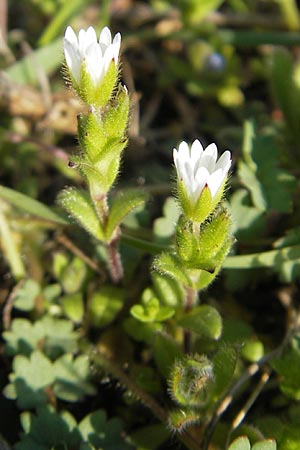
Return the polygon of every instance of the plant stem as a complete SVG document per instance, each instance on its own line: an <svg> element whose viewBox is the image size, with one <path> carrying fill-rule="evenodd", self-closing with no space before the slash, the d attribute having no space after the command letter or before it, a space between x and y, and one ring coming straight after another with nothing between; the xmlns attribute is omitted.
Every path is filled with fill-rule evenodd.
<svg viewBox="0 0 300 450"><path fill-rule="evenodd" d="M186 313L190 312L195 304L197 297L198 291L190 287L186 287L185 290L186 294L185 299L184 312ZM186 354L190 353L191 351L191 334L189 330L184 330L184 350Z"/></svg>
<svg viewBox="0 0 300 450"><path fill-rule="evenodd" d="M251 394L241 411L240 411L234 419L231 425L230 429L228 433L227 440L225 447L226 449L229 445L230 441L230 439L234 430L239 427L239 426L246 416L249 410L252 406L261 392L265 385L268 381L270 377L270 375L271 369L266 368L264 372L262 374L258 384Z"/></svg>
<svg viewBox="0 0 300 450"><path fill-rule="evenodd" d="M120 238L116 238L108 244L107 244L106 248L108 257L108 262L110 274L112 279L115 284L119 283L123 277L123 268L120 254L118 249L119 239Z"/></svg>
<svg viewBox="0 0 300 450"><path fill-rule="evenodd" d="M12 233L5 215L4 213L0 212L0 235L3 252L6 258L14 277L18 280L26 276L26 272L25 267L23 263L22 258L15 240L15 238Z"/></svg>

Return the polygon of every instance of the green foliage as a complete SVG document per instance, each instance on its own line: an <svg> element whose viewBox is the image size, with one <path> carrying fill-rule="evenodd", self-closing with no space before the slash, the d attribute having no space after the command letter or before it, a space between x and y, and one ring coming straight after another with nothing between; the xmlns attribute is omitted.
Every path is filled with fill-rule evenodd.
<svg viewBox="0 0 300 450"><path fill-rule="evenodd" d="M292 206L291 194L295 183L295 178L283 170L278 168L278 160L279 150L273 136L270 134L256 135L255 128L252 122L246 122L245 127L243 150L244 161L240 161L239 166L238 174L243 183L250 191L253 205L259 210L264 211L271 209L284 213L291 212Z"/></svg>
<svg viewBox="0 0 300 450"><path fill-rule="evenodd" d="M176 201L173 197L168 197L165 202L163 208L163 216L158 218L154 222L153 231L156 237L159 242L169 242L174 233L175 229L175 225L178 220L180 215L180 211L178 207L178 203Z"/></svg>
<svg viewBox="0 0 300 450"><path fill-rule="evenodd" d="M275 441L271 440L265 440L258 442L256 442L252 447L248 438L244 436L243 436L236 439L235 440L230 446L228 450L276 450L277 448Z"/></svg>
<svg viewBox="0 0 300 450"><path fill-rule="evenodd" d="M271 78L271 86L275 98L284 115L289 133L295 145L298 145L300 135L299 132L299 123L300 111L299 107L300 93L300 87L297 81L297 67L295 67L292 57L286 49L277 49L273 52Z"/></svg>
<svg viewBox="0 0 300 450"><path fill-rule="evenodd" d="M114 238L114 234L121 223L126 216L135 209L143 205L147 198L146 194L140 191L128 190L113 199L110 206L110 212L108 222L105 228L106 239L108 242Z"/></svg>
<svg viewBox="0 0 300 450"><path fill-rule="evenodd" d="M61 297L60 300L62 307L63 310L66 316L73 321L78 323L82 321L84 314L84 305L82 295L81 293L72 293L74 294L69 294Z"/></svg>
<svg viewBox="0 0 300 450"><path fill-rule="evenodd" d="M280 387L282 391L288 396L296 400L300 400L300 376L298 368L300 363L300 350L299 337L296 337L292 340L290 348L287 348L283 355L274 359L272 362L273 367L280 377Z"/></svg>
<svg viewBox="0 0 300 450"><path fill-rule="evenodd" d="M211 306L207 305L202 305L195 307L192 311L185 314L178 320L178 324L198 334L203 337L213 339L217 339L221 336L222 328L222 320L220 315L216 309Z"/></svg>
<svg viewBox="0 0 300 450"><path fill-rule="evenodd" d="M44 46L25 56L20 60L16 62L8 68L6 70L7 75L16 82L22 84L37 84L39 79L38 72L36 69L37 66L43 67L44 71L48 74L50 74L58 68L62 61L61 42L61 38L58 39Z"/></svg>
<svg viewBox="0 0 300 450"><path fill-rule="evenodd" d="M132 316L138 320L142 322L161 322L169 319L173 316L175 312L173 308L169 306L160 306L159 301L151 290L147 288L144 292L142 296L142 304L138 304L133 306L130 311Z"/></svg>
<svg viewBox="0 0 300 450"><path fill-rule="evenodd" d="M81 190L73 188L68 188L61 192L59 198L59 202L77 222L97 239L102 240L104 239L104 232L100 222L93 204L87 193Z"/></svg>
<svg viewBox="0 0 300 450"><path fill-rule="evenodd" d="M40 294L40 287L37 282L31 279L26 279L18 290L16 296L14 300L14 307L20 310L25 311L29 311L33 309L35 304L36 297Z"/></svg>
<svg viewBox="0 0 300 450"><path fill-rule="evenodd" d="M113 450L117 448L121 450L129 450L133 448L122 439L122 424L120 420L115 418L107 420L105 411L101 410L96 411L88 415L78 424L73 416L65 410L59 414L49 407L42 407L37 409L36 415L28 412L23 413L21 417L23 430L20 443L16 446L16 450L47 450L50 448L71 448L75 450L92 450L98 448L104 448L108 450Z"/></svg>
<svg viewBox="0 0 300 450"><path fill-rule="evenodd" d="M161 374L167 379L168 379L172 367L176 359L180 359L183 355L178 345L168 334L156 332L153 342L153 355L157 366Z"/></svg>
<svg viewBox="0 0 300 450"><path fill-rule="evenodd" d="M80 400L86 395L91 395L95 393L93 385L88 381L89 373L89 362L87 356L81 355L74 359L71 354L66 353L52 363L42 352L36 350L31 353L30 357L26 357L22 355L17 355L13 361L13 371L10 375L10 382L5 389L5 393L8 398L16 399L19 407L23 409L29 409L48 402L52 391L56 397L70 402L75 402Z"/></svg>
<svg viewBox="0 0 300 450"><path fill-rule="evenodd" d="M10 203L16 207L31 215L40 217L42 219L62 225L67 225L68 221L63 217L54 212L48 207L42 203L25 195L21 193L6 187L0 185L0 197L4 200Z"/></svg>
<svg viewBox="0 0 300 450"><path fill-rule="evenodd" d="M113 322L116 317L122 308L124 304L125 297L125 293L123 289L117 287L111 286L104 286L98 291L94 292L94 293L89 300L88 309L91 323L95 326L100 327L104 327Z"/></svg>

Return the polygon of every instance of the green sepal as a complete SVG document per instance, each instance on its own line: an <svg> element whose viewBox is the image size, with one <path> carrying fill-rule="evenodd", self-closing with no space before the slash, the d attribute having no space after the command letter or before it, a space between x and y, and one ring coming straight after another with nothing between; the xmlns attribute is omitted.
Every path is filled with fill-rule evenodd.
<svg viewBox="0 0 300 450"><path fill-rule="evenodd" d="M124 136L127 127L129 111L129 98L127 91L124 87L120 87L117 95L107 109L103 116L98 111L91 111L84 115L78 116L78 134L79 142L86 156L92 163L96 163L113 151L115 157L115 153L121 153L126 143Z"/></svg>
<svg viewBox="0 0 300 450"><path fill-rule="evenodd" d="M115 88L118 78L118 69L113 61L112 61L106 73L101 81L95 85L91 78L89 73L86 67L84 62L81 67L80 82L78 86L75 82L74 87L78 94L81 98L86 104L91 105L97 108L103 107L107 104L111 97Z"/></svg>
<svg viewBox="0 0 300 450"><path fill-rule="evenodd" d="M157 272L163 275L166 275L170 277L175 279L180 282L185 286L193 287L193 282L192 282L178 257L174 254L168 253L162 253L154 260L153 267Z"/></svg>
<svg viewBox="0 0 300 450"><path fill-rule="evenodd" d="M230 247L232 241L229 233L230 221L230 217L225 209L220 209L208 220L200 225L198 224L193 224L190 220L186 220L184 216L181 216L176 229L177 252L186 267L190 269L200 269L205 270L211 273L215 272L216 268L220 267Z"/></svg>
<svg viewBox="0 0 300 450"><path fill-rule="evenodd" d="M169 391L174 401L175 401L180 405L186 407L192 407L197 408L203 406L207 401L207 388L213 380L213 363L204 355L190 355L175 362L169 380Z"/></svg>
<svg viewBox="0 0 300 450"><path fill-rule="evenodd" d="M178 181L178 196L180 203L181 207L186 218L200 224L204 222L212 213L222 198L226 182L226 179L214 197L212 197L210 190L208 185L205 186L196 202L191 201L191 200L187 194L183 181Z"/></svg>
<svg viewBox="0 0 300 450"><path fill-rule="evenodd" d="M191 312L185 313L182 317L178 319L177 324L205 338L212 339L216 340L220 338L222 331L222 320L220 315L218 311L213 307L209 305L201 305L194 308Z"/></svg>
<svg viewBox="0 0 300 450"><path fill-rule="evenodd" d="M105 234L107 242L113 239L115 231L121 223L124 218L134 209L144 204L147 199L147 194L141 191L134 190L128 190L117 196L112 200L110 207L110 211L108 220L107 225L105 230Z"/></svg>
<svg viewBox="0 0 300 450"><path fill-rule="evenodd" d="M90 111L85 115L79 115L77 121L78 119L78 137L79 143L81 147L84 151L85 156L92 162L96 161L99 157L103 150L103 148L107 142L107 134L104 125L103 121L101 119L100 115Z"/></svg>
<svg viewBox="0 0 300 450"><path fill-rule="evenodd" d="M103 241L104 239L104 232L93 204L92 201L86 192L73 188L69 188L64 190L59 194L58 201L78 223L97 239Z"/></svg>
<svg viewBox="0 0 300 450"><path fill-rule="evenodd" d="M120 84L118 92L116 96L112 101L110 106L105 114L103 119L105 130L108 136L112 136L119 139L123 139L128 124L129 108L130 103L129 100L129 96L126 88L121 85Z"/></svg>
<svg viewBox="0 0 300 450"><path fill-rule="evenodd" d="M90 191L93 197L100 197L107 194L111 188L119 172L120 164L120 159L122 151L127 144L127 140L120 142L117 140L113 140L108 143L107 148L110 148L108 152L104 151L97 162L93 164L83 162L80 167L85 176L88 180Z"/></svg>

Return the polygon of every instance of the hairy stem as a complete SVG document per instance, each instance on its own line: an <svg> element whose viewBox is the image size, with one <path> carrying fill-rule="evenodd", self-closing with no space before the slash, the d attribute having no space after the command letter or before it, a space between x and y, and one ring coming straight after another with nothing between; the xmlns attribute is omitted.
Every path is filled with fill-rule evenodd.
<svg viewBox="0 0 300 450"><path fill-rule="evenodd" d="M117 238L109 243L106 247L108 258L108 262L110 274L112 279L115 284L119 283L123 277L123 267L120 254L118 248L119 239Z"/></svg>
<svg viewBox="0 0 300 450"><path fill-rule="evenodd" d="M184 312L186 313L190 312L195 304L197 297L198 291L190 287L186 287L185 292L186 293L185 297ZM184 350L186 354L190 353L191 351L191 334L189 330L184 330Z"/></svg>

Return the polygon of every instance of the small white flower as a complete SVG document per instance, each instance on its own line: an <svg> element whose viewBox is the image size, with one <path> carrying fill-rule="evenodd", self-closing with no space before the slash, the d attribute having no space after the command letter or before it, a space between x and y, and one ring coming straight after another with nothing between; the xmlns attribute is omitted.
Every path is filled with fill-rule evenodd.
<svg viewBox="0 0 300 450"><path fill-rule="evenodd" d="M64 52L67 65L75 81L79 86L81 79L81 68L83 63L85 63L85 68L89 75L94 85L96 85L102 80L108 69L112 60L114 60L115 65L117 66L121 41L121 37L120 33L117 33L112 41L111 33L108 27L103 28L100 34L99 41L97 41L96 33L93 27L89 27L87 30L81 29L77 36L72 28L68 26L65 32L64 41Z"/></svg>
<svg viewBox="0 0 300 450"><path fill-rule="evenodd" d="M179 181L182 180L187 194L192 203L196 203L200 196L205 186L208 186L213 200L221 187L225 180L231 165L231 153L227 150L222 155L217 162L218 153L217 146L213 143L209 145L204 149L199 140L195 140L190 148L185 141L180 143L178 150L174 148L173 155Z"/></svg>

